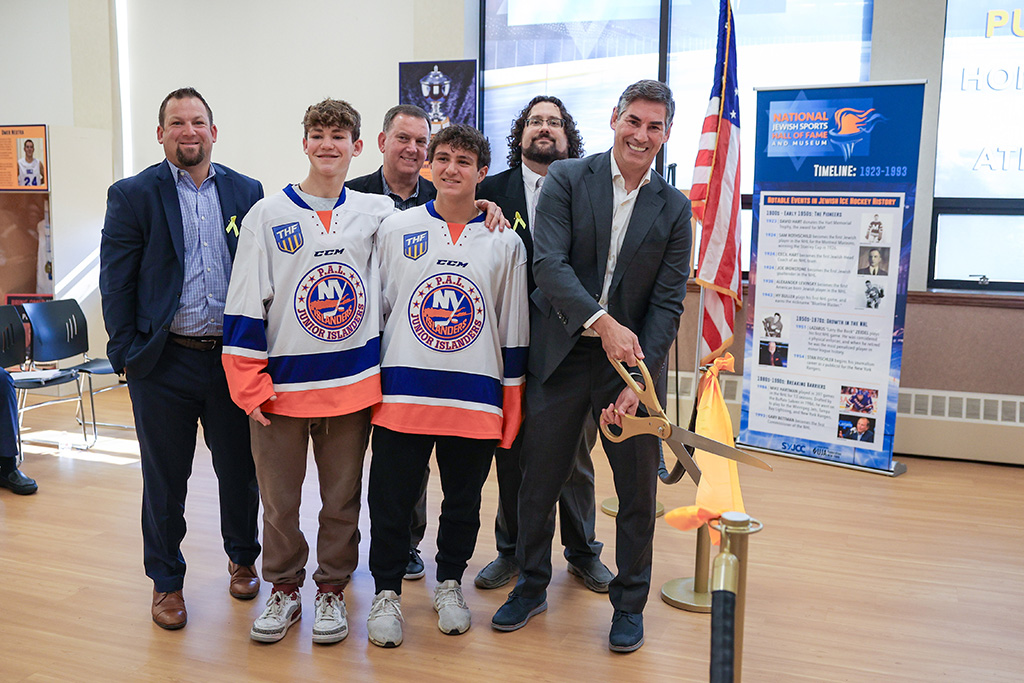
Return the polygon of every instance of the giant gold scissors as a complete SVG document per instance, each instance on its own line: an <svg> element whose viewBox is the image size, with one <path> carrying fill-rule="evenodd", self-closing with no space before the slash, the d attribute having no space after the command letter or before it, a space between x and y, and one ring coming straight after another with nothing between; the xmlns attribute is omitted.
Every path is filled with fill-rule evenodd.
<svg viewBox="0 0 1024 683"><path fill-rule="evenodd" d="M692 456L693 450L697 449L770 471L772 467L767 463L754 456L722 443L677 426L669 421L657 397L650 373L643 361L638 359L638 365L644 381L644 388L640 387L621 362L609 359L625 382L637 395L647 410L648 416L621 415L621 432L617 435L612 433L607 424L600 424L601 432L612 442L620 442L637 435L650 434L658 437L667 443L678 461L676 468L682 466L697 485L701 481L701 471Z"/></svg>

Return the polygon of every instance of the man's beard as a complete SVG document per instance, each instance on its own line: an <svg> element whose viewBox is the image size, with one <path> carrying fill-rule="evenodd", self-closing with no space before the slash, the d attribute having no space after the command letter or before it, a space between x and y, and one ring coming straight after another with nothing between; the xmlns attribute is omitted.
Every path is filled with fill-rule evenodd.
<svg viewBox="0 0 1024 683"><path fill-rule="evenodd" d="M196 152L192 154L188 154L180 147L176 149L176 157L180 168L187 168L199 165L206 159L206 149L201 145L199 145Z"/></svg>
<svg viewBox="0 0 1024 683"><path fill-rule="evenodd" d="M558 149L551 138L535 138L529 147L522 148L522 157L539 164L549 165L555 161L567 158L568 156L567 151ZM542 147L537 144L542 139L551 141L552 145L548 147Z"/></svg>

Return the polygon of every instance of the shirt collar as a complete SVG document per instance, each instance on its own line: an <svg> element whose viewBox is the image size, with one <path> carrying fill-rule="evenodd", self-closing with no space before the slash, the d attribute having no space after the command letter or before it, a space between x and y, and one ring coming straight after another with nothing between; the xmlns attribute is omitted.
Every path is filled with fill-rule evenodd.
<svg viewBox="0 0 1024 683"><path fill-rule="evenodd" d="M544 177L530 169L524 162L521 166L525 185L532 190L536 189L538 180L543 177Z"/></svg>
<svg viewBox="0 0 1024 683"><path fill-rule="evenodd" d="M401 198L400 196L392 192L388 184L382 168L381 166L380 172L382 181L382 187L383 191L386 196L394 196ZM418 179L413 192L408 198L403 199L403 201L407 201L418 196L419 183Z"/></svg>
<svg viewBox="0 0 1024 683"><path fill-rule="evenodd" d="M176 183L182 178L182 173L190 176L187 170L181 168L172 163L170 160L165 157L165 161ZM216 175L215 165L211 163L209 169L207 177L204 181L208 180Z"/></svg>
<svg viewBox="0 0 1024 683"><path fill-rule="evenodd" d="M611 171L613 182L618 184L625 188L625 180L618 167L614 155L614 151L610 149L609 154L611 164ZM644 177L638 185L637 190L638 190L651 181L652 173L652 168L649 167Z"/></svg>

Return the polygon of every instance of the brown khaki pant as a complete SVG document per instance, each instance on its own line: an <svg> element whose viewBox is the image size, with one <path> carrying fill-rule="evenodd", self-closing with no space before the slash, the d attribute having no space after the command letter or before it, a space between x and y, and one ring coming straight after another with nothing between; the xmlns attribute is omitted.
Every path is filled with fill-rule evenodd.
<svg viewBox="0 0 1024 683"><path fill-rule="evenodd" d="M370 410L365 410L348 415L320 418L297 418L271 414L266 415L272 424L263 426L250 419L253 455L264 511L263 580L276 584L303 584L309 547L299 526L302 485L305 477L308 448L311 438L320 487L321 506L317 539L317 568L313 575L314 582L344 587L358 564L359 520L363 459L368 445Z"/></svg>

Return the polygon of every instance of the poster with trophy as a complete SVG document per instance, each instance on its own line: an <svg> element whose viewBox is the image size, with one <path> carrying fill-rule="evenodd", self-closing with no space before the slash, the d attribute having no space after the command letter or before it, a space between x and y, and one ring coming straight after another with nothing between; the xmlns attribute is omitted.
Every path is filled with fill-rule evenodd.
<svg viewBox="0 0 1024 683"><path fill-rule="evenodd" d="M399 64L399 103L421 106L428 114L431 122L431 136L450 124L459 123L477 127L477 70L476 59L446 61L403 62Z"/></svg>

